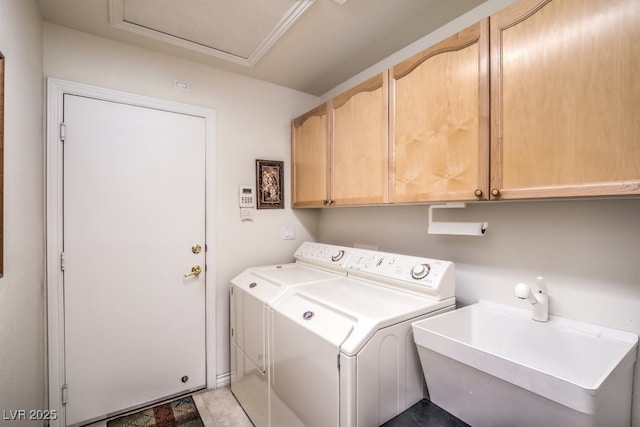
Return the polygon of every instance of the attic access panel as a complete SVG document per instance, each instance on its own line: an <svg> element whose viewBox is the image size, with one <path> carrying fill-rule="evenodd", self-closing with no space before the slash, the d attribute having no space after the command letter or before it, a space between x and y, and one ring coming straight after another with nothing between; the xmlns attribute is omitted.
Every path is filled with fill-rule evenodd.
<svg viewBox="0 0 640 427"><path fill-rule="evenodd" d="M240 0L236 1L216 0L184 0L177 2L173 0L110 0L109 4L110 22L113 26L209 55L251 67L272 47L279 38L304 12L316 0Z"/></svg>

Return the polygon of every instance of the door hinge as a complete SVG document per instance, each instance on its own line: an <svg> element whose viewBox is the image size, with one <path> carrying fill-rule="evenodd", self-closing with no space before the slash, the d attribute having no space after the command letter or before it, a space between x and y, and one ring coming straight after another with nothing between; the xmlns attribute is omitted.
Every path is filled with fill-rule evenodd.
<svg viewBox="0 0 640 427"><path fill-rule="evenodd" d="M232 327L230 333L231 331L231 337L235 336L234 335L234 330Z"/></svg>
<svg viewBox="0 0 640 427"><path fill-rule="evenodd" d="M61 252L60 257L60 265L61 271L64 271L65 269L65 253L63 252Z"/></svg>
<svg viewBox="0 0 640 427"><path fill-rule="evenodd" d="M337 357L337 367L339 371L340 368L340 354L338 354Z"/></svg>
<svg viewBox="0 0 640 427"><path fill-rule="evenodd" d="M62 405L66 405L67 404L68 394L68 388L67 384L64 384L62 387Z"/></svg>
<svg viewBox="0 0 640 427"><path fill-rule="evenodd" d="M64 142L66 139L66 124L64 123L60 123L60 127L59 131L60 135L60 141Z"/></svg>

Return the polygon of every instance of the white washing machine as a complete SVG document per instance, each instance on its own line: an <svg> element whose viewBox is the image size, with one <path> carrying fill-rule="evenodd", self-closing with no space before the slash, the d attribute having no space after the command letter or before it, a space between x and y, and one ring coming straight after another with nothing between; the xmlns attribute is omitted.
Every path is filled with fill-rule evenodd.
<svg viewBox="0 0 640 427"><path fill-rule="evenodd" d="M421 367L412 334L411 322L455 309L454 265L450 262L373 251L359 250L351 255L346 264L347 276L287 289L269 306L269 389L272 403L270 408L271 426L306 425L316 427L377 427L424 398L425 387Z"/></svg>
<svg viewBox="0 0 640 427"><path fill-rule="evenodd" d="M289 287L309 283L326 281L346 276L345 263L356 249L316 243L304 242L293 255L297 262L287 264L248 268L231 281L230 292L230 326L231 390L257 427L269 425L269 414L266 347L266 304L270 303Z"/></svg>

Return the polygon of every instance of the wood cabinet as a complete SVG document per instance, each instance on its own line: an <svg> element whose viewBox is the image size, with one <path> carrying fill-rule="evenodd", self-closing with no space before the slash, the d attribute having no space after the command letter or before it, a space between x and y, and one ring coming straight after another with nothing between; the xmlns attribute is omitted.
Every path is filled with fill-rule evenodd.
<svg viewBox="0 0 640 427"><path fill-rule="evenodd" d="M391 112L390 116L391 142L391 202L415 202L461 200L486 200L488 196L489 170L489 74L488 18L481 22L447 39L393 67L390 71Z"/></svg>
<svg viewBox="0 0 640 427"><path fill-rule="evenodd" d="M325 103L292 121L292 202L294 207L305 207L324 206L329 197L328 192L329 139L328 105Z"/></svg>
<svg viewBox="0 0 640 427"><path fill-rule="evenodd" d="M640 194L640 3L636 0L523 0L491 17L491 113L492 117L491 158L491 197L503 199Z"/></svg>
<svg viewBox="0 0 640 427"><path fill-rule="evenodd" d="M304 115L292 121L292 159L293 207L301 207L353 205L386 203L388 197L388 89L387 72L370 79Z"/></svg>
<svg viewBox="0 0 640 427"><path fill-rule="evenodd" d="M573 197L640 195L640 17L640 0L521 0L498 13L395 66L293 122L293 198L295 207L312 206Z"/></svg>
<svg viewBox="0 0 640 427"><path fill-rule="evenodd" d="M388 198L388 73L382 73L336 97L330 103L331 125L331 205L339 205L379 204L387 202Z"/></svg>

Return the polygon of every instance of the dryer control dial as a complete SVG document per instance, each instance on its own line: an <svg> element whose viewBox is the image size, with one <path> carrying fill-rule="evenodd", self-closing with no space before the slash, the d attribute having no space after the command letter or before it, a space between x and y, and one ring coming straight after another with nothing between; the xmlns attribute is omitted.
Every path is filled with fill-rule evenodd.
<svg viewBox="0 0 640 427"><path fill-rule="evenodd" d="M428 264L417 264L412 268L411 273L412 278L417 279L417 280L425 278L429 273L430 269L430 265Z"/></svg>
<svg viewBox="0 0 640 427"><path fill-rule="evenodd" d="M339 250L336 254L331 257L331 260L335 262L340 261L343 257L345 255L345 251L343 250Z"/></svg>

